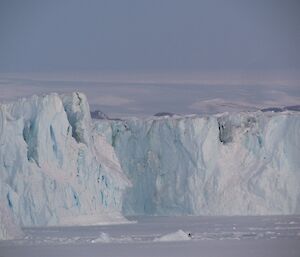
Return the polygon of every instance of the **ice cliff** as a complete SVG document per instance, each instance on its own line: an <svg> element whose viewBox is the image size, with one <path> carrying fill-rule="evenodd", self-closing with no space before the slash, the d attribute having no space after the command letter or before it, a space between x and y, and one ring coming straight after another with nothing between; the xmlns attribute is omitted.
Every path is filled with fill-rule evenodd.
<svg viewBox="0 0 300 257"><path fill-rule="evenodd" d="M124 221L122 214L130 214L179 215L183 214L208 215L300 214L300 113L291 111L277 112L260 112L216 115L204 117L194 116L161 116L144 119L131 118L124 120L112 120L108 119L92 120L86 97L78 92L70 95L53 94L42 96L35 96L12 103L0 104L0 240L21 236L20 226L77 225Z"/></svg>
<svg viewBox="0 0 300 257"><path fill-rule="evenodd" d="M122 192L130 184L121 168L113 149L101 135L94 133L88 104L85 95L78 93L70 95L62 95L52 94L44 96L34 96L28 99L21 99L17 102L0 105L0 206L1 230L3 234L8 222L2 222L9 212L11 215L11 222L23 226L67 225L74 224L78 225L93 224L105 221L113 222L122 220L121 210L122 204ZM9 236L2 235L3 239Z"/></svg>
<svg viewBox="0 0 300 257"><path fill-rule="evenodd" d="M300 213L300 114L296 112L270 113L254 112L254 113L224 114L206 117L193 116L179 117L155 117L146 119L108 120L95 122L99 134L103 134L115 149L123 169L134 186L128 189L124 197L123 210L125 214L135 214L176 215L185 214L208 215L247 215L270 214L291 214Z"/></svg>

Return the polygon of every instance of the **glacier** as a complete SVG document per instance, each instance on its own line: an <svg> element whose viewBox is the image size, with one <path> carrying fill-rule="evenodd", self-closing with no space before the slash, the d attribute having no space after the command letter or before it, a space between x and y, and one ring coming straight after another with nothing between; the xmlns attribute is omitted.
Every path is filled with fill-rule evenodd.
<svg viewBox="0 0 300 257"><path fill-rule="evenodd" d="M127 215L254 215L295 214L300 212L300 114L296 112L286 112L278 113L257 111L259 112L229 113L201 117L196 115L155 117L142 119L130 118L123 120L104 120L95 122L98 133L105 136L115 150L125 173L132 183L132 187L127 189L123 201L123 212Z"/></svg>
<svg viewBox="0 0 300 257"><path fill-rule="evenodd" d="M43 96L33 96L27 99L23 98L14 103L0 104L0 213L5 216L0 223L5 227L8 223L3 221L5 217L12 216L11 224L16 224L12 228L19 226L82 225L96 224L106 222L126 222L121 213L122 203L122 192L130 183L124 174L112 147L108 144L103 136L93 133L92 125L89 107L86 97L80 93L74 93L70 95L59 95L55 93ZM8 238L7 234L3 229L2 238Z"/></svg>
<svg viewBox="0 0 300 257"><path fill-rule="evenodd" d="M86 225L127 222L123 215L248 215L287 214L300 214L300 113L288 110L281 112L254 112L228 113L206 116L188 115L184 116L172 115L160 115L146 118L106 119L92 119L88 103L84 94L76 93L61 95L53 94L23 98L11 103L0 104L0 240L23 236L20 227L33 226L51 226Z"/></svg>

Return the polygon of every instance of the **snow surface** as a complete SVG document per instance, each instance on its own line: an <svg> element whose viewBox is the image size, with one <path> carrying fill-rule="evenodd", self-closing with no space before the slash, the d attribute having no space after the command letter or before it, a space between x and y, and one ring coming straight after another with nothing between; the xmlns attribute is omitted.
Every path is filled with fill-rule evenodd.
<svg viewBox="0 0 300 257"><path fill-rule="evenodd" d="M122 168L134 186L127 190L124 198L123 209L124 213L128 215L146 214L165 215L179 215L183 214L202 215L251 215L274 214L291 214L300 213L300 112L264 113L259 111L251 113L220 114L205 117L193 116L181 116L141 119L134 118L115 121L95 121L98 133L105 136L114 148L121 163Z"/></svg>
<svg viewBox="0 0 300 257"><path fill-rule="evenodd" d="M56 94L41 96L36 96L26 99L21 99L14 103L0 105L0 202L4 204L1 208L1 216L5 215L2 209L9 209L16 224L23 226L71 225L81 225L98 224L104 222L126 222L121 213L122 203L122 192L130 184L122 170L113 149L102 136L92 132L93 130L88 103L84 95L79 93L60 96ZM8 225L3 223L1 218L1 233L4 233L2 227Z"/></svg>
<svg viewBox="0 0 300 257"><path fill-rule="evenodd" d="M11 257L45 257L54 256L67 257L124 256L139 256L147 257L164 256L168 257L185 256L195 256L200 257L215 256L230 257L234 256L245 257L299 257L300 247L300 216L273 216L241 217L237 216L231 217L134 217L129 218L138 222L131 224L100 226L24 228L25 235L23 239L0 242L0 256ZM186 236L187 231L192 233L191 240L185 240ZM155 241L159 238L165 238L169 236L169 240ZM185 232L175 233L180 230ZM171 242L170 238L175 240Z"/></svg>

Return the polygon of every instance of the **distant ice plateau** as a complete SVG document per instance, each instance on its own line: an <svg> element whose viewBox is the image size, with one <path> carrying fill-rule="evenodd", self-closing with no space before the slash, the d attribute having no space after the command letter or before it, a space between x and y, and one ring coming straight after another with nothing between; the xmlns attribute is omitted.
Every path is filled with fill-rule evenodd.
<svg viewBox="0 0 300 257"><path fill-rule="evenodd" d="M129 118L117 120L108 119L102 112L94 112L92 120L86 96L80 93L60 95L54 93L43 96L34 96L11 103L0 105L0 239L14 238L23 235L20 227L59 225L85 225L127 222L123 215L252 215L275 214L300 214L300 113L292 110L284 110L280 112L258 112L229 113L207 116L197 116L159 115L145 119Z"/></svg>

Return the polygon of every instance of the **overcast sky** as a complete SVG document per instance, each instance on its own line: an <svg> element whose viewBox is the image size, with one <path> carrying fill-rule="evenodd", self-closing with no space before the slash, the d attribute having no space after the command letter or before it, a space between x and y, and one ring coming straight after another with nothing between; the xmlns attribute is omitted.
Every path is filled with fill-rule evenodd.
<svg viewBox="0 0 300 257"><path fill-rule="evenodd" d="M294 104L299 102L300 92L299 74L300 68L300 0L136 0L81 0L18 0L0 0L0 100L9 100L35 93L73 91L77 90L85 92L94 108L100 108L112 114L126 114L133 115L150 114L159 110L186 113L213 110L221 111L224 106L235 102L236 106L264 106Z"/></svg>
<svg viewBox="0 0 300 257"><path fill-rule="evenodd" d="M101 69L112 70L193 70L280 69L288 70L300 69L300 0L294 0L179 0L80 0L34 0L0 0L0 71L50 71L73 70L97 70Z"/></svg>

